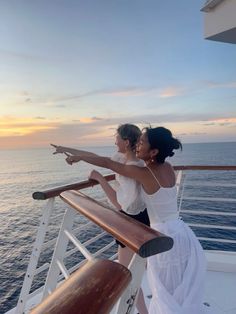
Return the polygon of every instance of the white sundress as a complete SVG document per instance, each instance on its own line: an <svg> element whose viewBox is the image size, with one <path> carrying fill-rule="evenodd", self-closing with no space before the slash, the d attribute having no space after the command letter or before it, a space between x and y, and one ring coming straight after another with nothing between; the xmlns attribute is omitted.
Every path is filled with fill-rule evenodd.
<svg viewBox="0 0 236 314"><path fill-rule="evenodd" d="M146 204L151 225L151 227L173 238L174 242L173 248L166 252L149 257L148 262L147 271L149 284L152 292L152 297L149 308L149 314L200 314L205 313L203 304L204 288L204 284L206 272L206 262L203 250L198 240L193 232L179 217L177 206L177 190L176 186L165 188L161 186L151 169L149 169L157 181L160 186L159 190L153 194L149 195L142 189L142 196Z"/></svg>

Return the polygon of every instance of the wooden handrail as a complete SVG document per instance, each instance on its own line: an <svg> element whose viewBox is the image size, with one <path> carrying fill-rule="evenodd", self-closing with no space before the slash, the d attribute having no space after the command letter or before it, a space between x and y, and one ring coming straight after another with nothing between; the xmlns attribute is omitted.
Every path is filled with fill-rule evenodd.
<svg viewBox="0 0 236 314"><path fill-rule="evenodd" d="M62 186L47 190L43 191L38 191L33 193L32 195L33 199L40 200L45 200L52 197L59 196L63 191L70 190L78 190L94 186L99 184L97 181L93 180L90 179L90 180L83 181L67 185ZM115 175L114 174L111 174L109 175L104 176L108 182L115 179Z"/></svg>
<svg viewBox="0 0 236 314"><path fill-rule="evenodd" d="M31 312L31 314L81 314L105 314L109 313L131 280L131 273L127 268L120 264L109 260L90 260L73 274L50 295L34 309Z"/></svg>
<svg viewBox="0 0 236 314"><path fill-rule="evenodd" d="M170 250L173 245L173 239L155 230L150 228L143 224L119 212L109 208L78 191L66 191L61 194L61 198L72 207L88 218L117 239L142 257L146 257Z"/></svg>
<svg viewBox="0 0 236 314"><path fill-rule="evenodd" d="M70 190L80 190L86 188L91 187L98 184L98 182L94 180L88 180L80 182L79 182L54 188L49 190L41 191L34 192L32 195L33 199L40 200L45 200L52 197L59 196L63 191ZM174 166L175 171L176 170L210 170L208 171L217 170L230 170L234 171L236 170L236 166L220 166L198 165L180 165L178 166ZM109 175L104 176L108 182L115 179L115 175L114 174Z"/></svg>

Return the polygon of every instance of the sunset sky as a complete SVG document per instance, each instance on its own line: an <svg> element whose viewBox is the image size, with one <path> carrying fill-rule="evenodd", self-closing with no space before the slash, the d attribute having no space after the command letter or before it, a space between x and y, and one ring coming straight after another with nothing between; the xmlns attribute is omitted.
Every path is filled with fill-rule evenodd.
<svg viewBox="0 0 236 314"><path fill-rule="evenodd" d="M200 10L205 1L201 0L92 0L2 0L0 6L0 148L46 147L50 143L78 146L111 145L114 141L115 128L121 123L134 123L142 127L152 124L154 126L162 125L171 128L174 134L184 142L201 142L236 141L236 45L205 40L203 33L203 14Z"/></svg>

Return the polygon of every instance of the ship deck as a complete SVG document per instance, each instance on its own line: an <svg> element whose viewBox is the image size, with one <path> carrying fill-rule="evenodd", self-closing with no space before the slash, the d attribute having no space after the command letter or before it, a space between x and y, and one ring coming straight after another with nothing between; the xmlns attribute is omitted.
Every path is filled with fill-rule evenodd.
<svg viewBox="0 0 236 314"><path fill-rule="evenodd" d="M236 253L232 252L213 251L205 251L208 264L208 267L206 279L205 296L204 301L206 314L236 314L236 300L235 296L236 286ZM150 303L151 296L151 292L148 283L146 271L142 282L142 286L144 293L145 297L145 301L147 305ZM138 313L136 310L136 314Z"/></svg>
<svg viewBox="0 0 236 314"><path fill-rule="evenodd" d="M147 306L151 299L151 292L148 284L144 260L154 248L167 250L170 243L168 236L164 236L165 248L158 244L159 235L154 236L155 230L141 230L145 226L138 226L132 221L112 210L104 203L102 199L96 200L77 190L86 189L87 193L91 187L98 183L85 181L40 192L34 192L33 198L39 200L48 200L43 212L29 264L22 287L17 307L7 312L6 314L17 314L28 313L59 285L88 260L100 258L105 254L105 259L116 260L118 254L112 249L115 244L114 238L119 239L126 245L131 247L136 254L134 260L128 267L132 274L132 283L127 291L123 291L118 306L109 309L111 314L124 314L131 304L132 309L130 313L135 313L132 300L141 282ZM204 245L207 263L206 285L204 302L205 308L205 314L236 314L236 266L235 233L236 229L235 222L236 215L235 210L236 198L229 197L224 188L232 189L232 196L236 185L235 181L228 183L222 182L222 176L229 177L228 171L236 171L236 166L175 166L177 177L177 185L179 193L179 208L182 219L190 219L188 223L191 228L198 233L198 238ZM50 220L54 221L58 216L62 219L60 230L56 238L44 242ZM47 271L47 278L40 288L30 292L34 277L40 276L43 271ZM48 247L53 251L53 256L51 261L38 266L39 257ZM64 210L64 214L55 212L54 199L59 196L67 205ZM76 260L75 266L68 263L69 257L79 252L84 256L82 260ZM150 239L154 238L156 242L153 247L147 247L152 241L142 242L141 232L149 235ZM97 247L97 251L89 252L89 246L102 241L103 247ZM196 178L194 174L195 170L204 172L205 174ZM105 177L108 182L114 180L114 174ZM112 236L110 240L102 240L108 234ZM121 228L126 225L130 225L125 231ZM139 250L146 244L145 251ZM87 231L89 237L83 237ZM207 206L201 206L205 201ZM161 252L154 251L153 255ZM69 247L69 242L73 245Z"/></svg>
<svg viewBox="0 0 236 314"><path fill-rule="evenodd" d="M205 306L205 314L236 314L236 300L235 296L236 286L236 252L210 251L205 251L206 256L208 264L207 270L206 281L206 286L204 302ZM151 291L148 284L147 275L145 271L142 283L142 288L144 293L145 299L147 306L149 305L151 298ZM36 295L27 301L27 308L29 309L36 305L41 298L42 293L40 292ZM5 313L8 314L15 314L15 308ZM115 308L111 313L111 314L115 313ZM139 314L136 310L134 314Z"/></svg>

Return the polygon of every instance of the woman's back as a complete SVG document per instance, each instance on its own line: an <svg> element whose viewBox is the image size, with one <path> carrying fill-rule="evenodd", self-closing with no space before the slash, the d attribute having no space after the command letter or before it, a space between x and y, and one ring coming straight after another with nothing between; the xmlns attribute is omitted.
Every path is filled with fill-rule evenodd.
<svg viewBox="0 0 236 314"><path fill-rule="evenodd" d="M150 219L151 225L156 223L169 221L170 220L177 219L179 215L177 205L177 189L175 185L168 187L163 187L152 170L148 167L150 174L154 179L159 187L157 191L151 194L147 193L142 186L142 197L147 207L148 212Z"/></svg>

